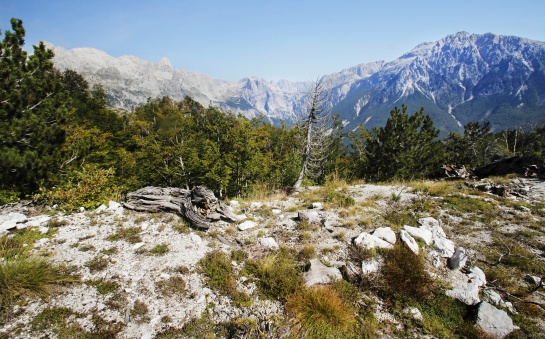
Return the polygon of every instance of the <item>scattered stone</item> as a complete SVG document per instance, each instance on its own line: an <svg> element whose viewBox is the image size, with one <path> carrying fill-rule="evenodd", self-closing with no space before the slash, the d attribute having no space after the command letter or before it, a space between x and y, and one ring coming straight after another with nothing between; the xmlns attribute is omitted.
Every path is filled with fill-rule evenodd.
<svg viewBox="0 0 545 339"><path fill-rule="evenodd" d="M439 221L432 217L426 217L418 220L418 222L421 226L422 227L430 230L441 230L442 232ZM442 234L438 234L446 238L446 234L443 232Z"/></svg>
<svg viewBox="0 0 545 339"><path fill-rule="evenodd" d="M339 219L338 215L334 213L326 213L323 217L322 221L324 228L330 232L334 232L335 227L336 227L340 226Z"/></svg>
<svg viewBox="0 0 545 339"><path fill-rule="evenodd" d="M308 287L317 284L325 284L329 283L333 280L337 280L342 279L341 273L338 268L325 266L319 259L310 259L310 269L303 274L304 284Z"/></svg>
<svg viewBox="0 0 545 339"><path fill-rule="evenodd" d="M117 215L123 214L124 208L123 210L123 206L119 203L114 201L109 201L109 205L107 210L108 210L114 213L115 214L119 214Z"/></svg>
<svg viewBox="0 0 545 339"><path fill-rule="evenodd" d="M250 205L250 210L253 210L261 208L264 205L260 202L252 202Z"/></svg>
<svg viewBox="0 0 545 339"><path fill-rule="evenodd" d="M49 232L49 228L44 226L45 227L40 227L39 230L42 234L47 234Z"/></svg>
<svg viewBox="0 0 545 339"><path fill-rule="evenodd" d="M372 273L378 272L381 264L382 262L375 258L371 259L362 261L362 274L366 275Z"/></svg>
<svg viewBox="0 0 545 339"><path fill-rule="evenodd" d="M452 270L458 270L464 267L466 263L468 256L467 256L465 248L461 247L457 247L455 251L453 256L448 259L447 262L447 266Z"/></svg>
<svg viewBox="0 0 545 339"><path fill-rule="evenodd" d="M221 215L219 213L215 212L211 213L210 212L207 216L207 218L213 221L217 221L221 220Z"/></svg>
<svg viewBox="0 0 545 339"><path fill-rule="evenodd" d="M237 228L241 231L242 231L253 228L257 226L257 223L253 221L249 220L246 221L238 225Z"/></svg>
<svg viewBox="0 0 545 339"><path fill-rule="evenodd" d="M41 247L45 246L50 243L50 239L48 238L41 238L34 243L34 247L37 248L41 248Z"/></svg>
<svg viewBox="0 0 545 339"><path fill-rule="evenodd" d="M240 204L239 202L235 200L231 200L230 202L229 200L229 204L232 208L236 209L240 209Z"/></svg>
<svg viewBox="0 0 545 339"><path fill-rule="evenodd" d="M38 227L42 226L48 222L51 218L50 216L42 215L38 216L36 216L34 217L28 218L27 222L24 224L26 228L27 227ZM19 225L18 228L19 230Z"/></svg>
<svg viewBox="0 0 545 339"><path fill-rule="evenodd" d="M278 209L272 209L271 211L274 215L278 215L282 213L282 210Z"/></svg>
<svg viewBox="0 0 545 339"><path fill-rule="evenodd" d="M298 218L299 220L308 222L310 224L321 224L322 219L321 218L319 213L315 210L304 210L298 212Z"/></svg>
<svg viewBox="0 0 545 339"><path fill-rule="evenodd" d="M408 225L406 225L402 228L409 233L412 237L421 239L427 245L431 245L433 241L433 235L431 231L425 228L420 227L420 228L413 227Z"/></svg>
<svg viewBox="0 0 545 339"><path fill-rule="evenodd" d="M354 244L362 247L366 249L379 248L392 249L393 245L388 242L387 242L382 239L368 233L364 232L363 232L355 239L354 240Z"/></svg>
<svg viewBox="0 0 545 339"><path fill-rule="evenodd" d="M470 273L468 275L469 280L470 278L470 282L474 283L479 287L484 287L486 284L486 277L484 272L478 267L474 267L470 269Z"/></svg>
<svg viewBox="0 0 545 339"><path fill-rule="evenodd" d="M218 240L222 243L228 246L233 247L239 247L238 244L232 242L228 240L224 237L223 236L218 234L217 237Z"/></svg>
<svg viewBox="0 0 545 339"><path fill-rule="evenodd" d="M505 308L512 314L518 314L512 303L504 300L503 299L499 293L494 290L490 289L486 289L483 293L484 297L491 303L495 305L500 307Z"/></svg>
<svg viewBox="0 0 545 339"><path fill-rule="evenodd" d="M540 277L534 276L527 274L525 277L525 281L526 281L531 284L537 286L541 285L542 280Z"/></svg>
<svg viewBox="0 0 545 339"><path fill-rule="evenodd" d="M191 241L195 244L197 245L201 245L202 243L202 238L198 235L194 233L191 233L190 236Z"/></svg>
<svg viewBox="0 0 545 339"><path fill-rule="evenodd" d="M99 214L103 212L107 209L107 206L103 204L102 204L97 208L95 209L95 213Z"/></svg>
<svg viewBox="0 0 545 339"><path fill-rule="evenodd" d="M476 305L481 301L479 297L479 286L473 282L459 281L455 283L454 288L446 291L445 294L462 302L467 305Z"/></svg>
<svg viewBox="0 0 545 339"><path fill-rule="evenodd" d="M133 245L132 250L136 251L137 250L144 246L146 244L143 242L138 242L140 243L135 243L137 244Z"/></svg>
<svg viewBox="0 0 545 339"><path fill-rule="evenodd" d="M267 237L265 238L261 238L260 240L260 244L265 247L275 250L279 249L279 246L275 239L271 237Z"/></svg>
<svg viewBox="0 0 545 339"><path fill-rule="evenodd" d="M417 255L419 254L419 247L417 243L414 239L407 231L401 229L400 233L400 237L403 242L408 246L411 251Z"/></svg>
<svg viewBox="0 0 545 339"><path fill-rule="evenodd" d="M513 331L515 328L513 324L512 320L506 312L498 309L485 301L483 301L479 306L477 313L477 320L476 325L483 331L495 336L499 338L503 338Z"/></svg>
<svg viewBox="0 0 545 339"><path fill-rule="evenodd" d="M412 316L412 318L418 321L423 321L423 317L419 309L417 308L412 307L408 307L403 310L404 313Z"/></svg>
<svg viewBox="0 0 545 339"><path fill-rule="evenodd" d="M393 245L394 244L396 243L396 235L393 230L389 227L382 227L375 229L375 231L371 234L374 236L384 240Z"/></svg>
<svg viewBox="0 0 545 339"><path fill-rule="evenodd" d="M0 215L0 234L15 229L17 226L17 224L21 224L27 221L27 217L23 214L15 212L10 212L10 213L2 215Z"/></svg>
<svg viewBox="0 0 545 339"><path fill-rule="evenodd" d="M445 237L434 237L434 239L433 243L436 248L441 256L441 257L445 258L449 258L453 256L455 252L455 243Z"/></svg>
<svg viewBox="0 0 545 339"><path fill-rule="evenodd" d="M322 210L323 208L323 204L320 202L314 202L310 204L309 209L317 209Z"/></svg>

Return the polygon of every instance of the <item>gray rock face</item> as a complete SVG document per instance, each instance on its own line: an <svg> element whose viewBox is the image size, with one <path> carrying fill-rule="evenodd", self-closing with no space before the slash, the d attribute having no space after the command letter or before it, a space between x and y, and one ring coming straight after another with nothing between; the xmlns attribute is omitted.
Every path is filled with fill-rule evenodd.
<svg viewBox="0 0 545 339"><path fill-rule="evenodd" d="M321 263L320 259L310 259L310 265L311 265L309 270L303 274L304 284L308 287L317 284L325 284L330 282L333 280L337 280L342 279L342 275L339 269L333 267L329 267Z"/></svg>
<svg viewBox="0 0 545 339"><path fill-rule="evenodd" d="M539 81L545 72L545 43L516 37L487 34L480 35L461 32L436 41L421 44L399 58L390 62L381 61L358 65L323 77L322 81L327 85L330 94L325 104L328 109L340 113L342 119L352 126L365 122L367 127L382 126L388 118L388 112L399 99L405 102L418 97L424 107L433 107L432 119L445 121L439 128L448 131L460 131L466 122L492 119L492 125L506 123L493 115L485 116L486 112L494 111L502 105L509 105L521 113L544 106L543 100L532 100L533 96L541 98L545 95L545 90ZM258 78L244 78L237 82L231 82L214 79L207 75L173 68L166 58L155 64L130 56L115 58L95 49L85 48L67 50L49 45L55 52L54 64L59 70L72 69L81 74L92 84L102 83L109 96L109 105L131 109L140 104L145 103L147 98L168 96L176 100L182 100L186 94L206 106L211 105L251 118L262 114L270 119L292 120L305 104L305 98L313 82L270 81ZM483 104L483 109L475 113L468 102ZM495 101L488 100L494 94ZM509 129L515 126L502 126Z"/></svg>
<svg viewBox="0 0 545 339"><path fill-rule="evenodd" d="M479 297L479 287L476 283L470 282L460 281L455 284L454 288L446 291L445 294L462 302L467 305L476 305L481 301Z"/></svg>
<svg viewBox="0 0 545 339"><path fill-rule="evenodd" d="M279 249L279 246L275 239L271 237L260 238L260 244L265 247L275 250Z"/></svg>
<svg viewBox="0 0 545 339"><path fill-rule="evenodd" d="M463 268L465 266L468 256L467 258L466 250L462 247L458 247L455 251L453 256L447 260L447 265L450 269L454 270Z"/></svg>
<svg viewBox="0 0 545 339"><path fill-rule="evenodd" d="M476 325L482 330L499 338L503 338L513 331L515 328L513 324L512 320L506 312L499 309L484 301L480 304L477 315L477 320Z"/></svg>

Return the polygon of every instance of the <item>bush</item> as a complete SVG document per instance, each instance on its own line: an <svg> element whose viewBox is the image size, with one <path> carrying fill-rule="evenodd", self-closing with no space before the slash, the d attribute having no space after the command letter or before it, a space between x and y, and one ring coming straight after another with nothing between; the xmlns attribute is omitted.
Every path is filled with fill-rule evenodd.
<svg viewBox="0 0 545 339"><path fill-rule="evenodd" d="M207 277L207 283L211 288L216 290L223 294L228 295L238 306L249 306L251 303L251 299L247 294L237 290L236 281L236 277L237 275L234 268L231 263L230 259L223 253L218 251L208 252L206 256L199 261L199 265L202 272Z"/></svg>
<svg viewBox="0 0 545 339"><path fill-rule="evenodd" d="M50 204L58 204L63 210L72 211L77 210L81 207L88 209L93 209L110 200L120 200L120 188L115 185L115 172L113 168L105 169L100 168L95 164L85 166L80 170L75 170L68 175L58 187L48 191L42 190L41 194L35 195L37 200L43 200Z"/></svg>
<svg viewBox="0 0 545 339"><path fill-rule="evenodd" d="M435 283L425 269L425 263L423 255L415 255L408 247L403 244L396 244L392 250L385 252L384 257L384 262L382 268L382 273L384 281L381 285L386 298L393 300L399 299L404 300L423 300L431 297L435 287Z"/></svg>

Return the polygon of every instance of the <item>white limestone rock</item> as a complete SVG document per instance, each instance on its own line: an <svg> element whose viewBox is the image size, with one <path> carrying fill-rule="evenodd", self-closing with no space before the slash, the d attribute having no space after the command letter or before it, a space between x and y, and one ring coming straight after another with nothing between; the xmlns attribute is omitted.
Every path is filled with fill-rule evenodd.
<svg viewBox="0 0 545 339"><path fill-rule="evenodd" d="M512 320L506 312L502 310L498 309L487 302L483 301L479 306L477 313L477 319L476 324L481 330L499 338L504 338L514 330L515 330Z"/></svg>
<svg viewBox="0 0 545 339"><path fill-rule="evenodd" d="M396 235L394 231L389 227L382 227L375 229L375 230L372 234L372 235L384 240L393 245L394 244L396 243Z"/></svg>
<svg viewBox="0 0 545 339"><path fill-rule="evenodd" d="M411 251L417 255L419 254L419 247L417 243L414 239L407 231L401 229L400 233L400 237L403 242L408 246Z"/></svg>
<svg viewBox="0 0 545 339"><path fill-rule="evenodd" d="M393 245L380 238L365 232L363 232L354 240L354 244L362 247L366 249L378 248L391 249L393 248Z"/></svg>
<svg viewBox="0 0 545 339"><path fill-rule="evenodd" d="M271 237L260 238L260 244L265 247L275 250L279 250L279 246L275 239Z"/></svg>
<svg viewBox="0 0 545 339"><path fill-rule="evenodd" d="M368 260L363 260L362 263L362 273L365 275L372 273L375 273L379 271L381 263L382 262L375 258Z"/></svg>
<svg viewBox="0 0 545 339"><path fill-rule="evenodd" d="M298 212L298 216L299 220L308 222L310 224L316 224L318 225L322 223L322 219L318 211L314 210L304 210Z"/></svg>
<svg viewBox="0 0 545 339"><path fill-rule="evenodd" d="M240 231L242 231L253 228L257 226L257 223L251 220L247 220L239 224L237 227Z"/></svg>
<svg viewBox="0 0 545 339"><path fill-rule="evenodd" d="M338 280L342 279L342 275L338 268L333 267L329 267L321 263L320 259L310 259L310 265L311 265L309 270L303 274L304 284L308 287L317 284L325 284L329 283L334 280Z"/></svg>
<svg viewBox="0 0 545 339"><path fill-rule="evenodd" d="M406 225L402 228L406 231L414 238L417 238L422 240L427 245L431 245L433 241L433 235L431 231L425 228L420 227L420 228L413 227L408 225Z"/></svg>

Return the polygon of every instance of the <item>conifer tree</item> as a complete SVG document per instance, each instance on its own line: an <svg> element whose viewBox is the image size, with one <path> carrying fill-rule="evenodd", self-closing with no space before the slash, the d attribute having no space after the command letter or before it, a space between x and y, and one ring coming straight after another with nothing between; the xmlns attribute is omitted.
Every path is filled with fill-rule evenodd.
<svg viewBox="0 0 545 339"><path fill-rule="evenodd" d="M12 31L6 31L0 45L0 191L17 191L23 193L33 193L51 172L55 172L59 159L58 155L59 147L64 142L64 132L60 126L66 113L63 88L60 74L52 67L53 52L41 42L34 46L34 52L30 57L23 48L25 32L22 21L18 19L11 19Z"/></svg>

